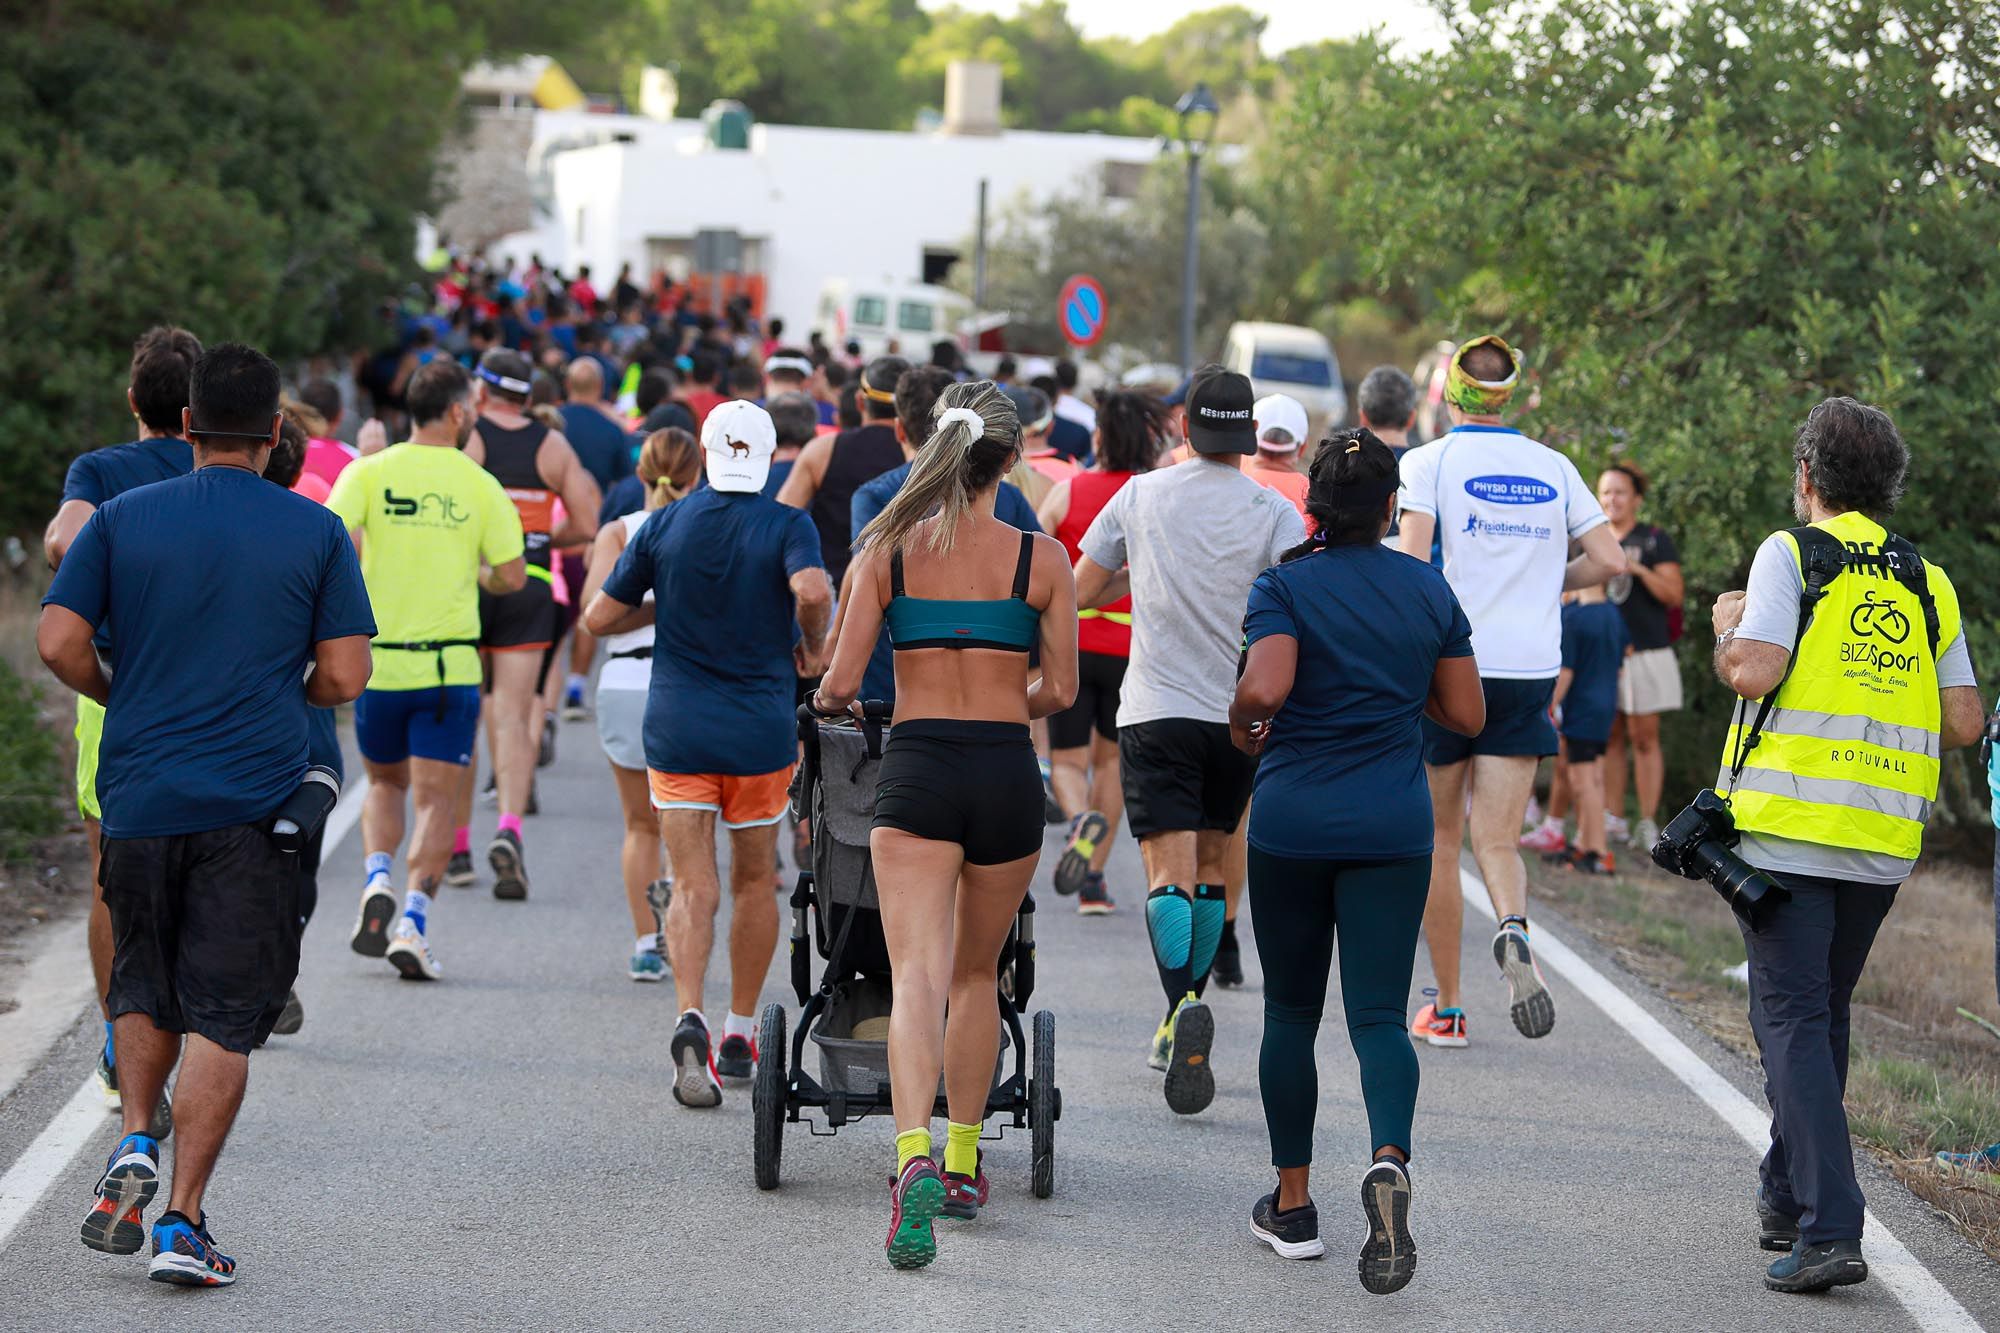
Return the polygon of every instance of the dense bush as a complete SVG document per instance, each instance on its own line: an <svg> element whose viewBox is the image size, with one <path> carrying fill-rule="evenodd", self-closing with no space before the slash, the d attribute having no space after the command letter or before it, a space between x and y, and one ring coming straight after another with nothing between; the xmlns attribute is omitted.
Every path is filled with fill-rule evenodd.
<svg viewBox="0 0 2000 1333"><path fill-rule="evenodd" d="M67 787L61 759L53 735L39 724L37 692L21 678L4 658L0 658L0 865L15 863L28 855L36 840L54 834L62 824Z"/></svg>

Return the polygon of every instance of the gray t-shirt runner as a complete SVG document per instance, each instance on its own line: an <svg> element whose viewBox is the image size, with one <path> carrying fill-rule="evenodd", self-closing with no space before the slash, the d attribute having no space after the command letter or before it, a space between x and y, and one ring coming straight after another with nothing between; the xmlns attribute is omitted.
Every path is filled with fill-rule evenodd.
<svg viewBox="0 0 2000 1333"><path fill-rule="evenodd" d="M1745 861L1759 869L1856 883L1899 884L1908 878L1915 862L1885 853L1816 844L1745 831L1738 850ZM1769 643L1795 651L1803 580L1791 547L1779 533L1771 535L1758 550L1747 581L1745 611L1735 637ZM1938 647L1938 688L1976 687L1976 679L1963 632ZM1755 719L1757 704L1749 703L1746 720ZM1727 783L1727 761L1720 778Z"/></svg>
<svg viewBox="0 0 2000 1333"><path fill-rule="evenodd" d="M1230 466L1199 457L1135 477L1101 511L1078 544L1083 554L1107 570L1130 566L1134 637L1117 720L1120 727L1172 717L1226 724L1235 686L1248 593L1257 576L1305 538L1304 524L1289 501Z"/></svg>

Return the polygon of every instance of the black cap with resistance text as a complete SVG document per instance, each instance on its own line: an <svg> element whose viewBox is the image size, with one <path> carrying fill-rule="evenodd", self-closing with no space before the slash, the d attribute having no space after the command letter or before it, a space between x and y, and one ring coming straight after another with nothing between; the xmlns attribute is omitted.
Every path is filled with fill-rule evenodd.
<svg viewBox="0 0 2000 1333"><path fill-rule="evenodd" d="M1253 412L1255 396L1249 379L1241 374L1227 371L1196 378L1187 396L1186 419L1189 442L1196 451L1206 454L1256 455L1257 450L1256 426Z"/></svg>

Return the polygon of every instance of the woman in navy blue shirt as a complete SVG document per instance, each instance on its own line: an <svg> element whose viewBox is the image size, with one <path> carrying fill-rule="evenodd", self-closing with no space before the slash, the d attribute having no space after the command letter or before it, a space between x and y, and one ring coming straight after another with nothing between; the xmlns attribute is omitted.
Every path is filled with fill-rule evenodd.
<svg viewBox="0 0 2000 1333"><path fill-rule="evenodd" d="M1397 462L1389 447L1363 428L1321 442L1310 469L1307 513L1312 536L1254 583L1246 616L1247 661L1230 714L1238 746L1261 755L1249 822L1249 892L1266 993L1259 1080L1279 1184L1253 1208L1253 1232L1284 1258L1314 1258L1324 1252L1307 1186L1318 1085L1313 1050L1336 944L1348 1029L1359 1063L1375 1152L1361 1190L1370 1230L1359 1265L1363 1287L1379 1295L1401 1289L1414 1272L1408 1168L1418 1065L1405 1031L1405 1011L1428 887L1434 830L1418 720L1425 715L1459 734L1474 735L1484 726L1484 705L1466 617L1439 570L1380 544L1396 509Z"/></svg>

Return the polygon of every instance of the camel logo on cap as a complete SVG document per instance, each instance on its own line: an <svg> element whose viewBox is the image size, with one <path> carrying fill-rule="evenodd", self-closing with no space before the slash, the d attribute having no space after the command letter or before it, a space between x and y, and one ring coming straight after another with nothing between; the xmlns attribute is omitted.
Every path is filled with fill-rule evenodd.
<svg viewBox="0 0 2000 1333"><path fill-rule="evenodd" d="M726 442L730 450L732 459L738 458L749 459L751 455L750 446L746 443L730 440Z"/></svg>

